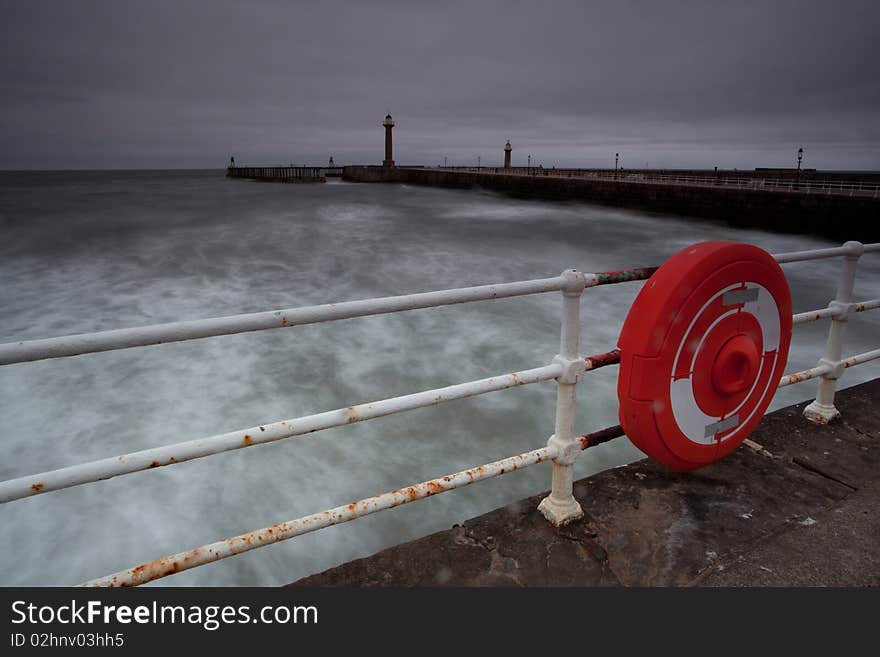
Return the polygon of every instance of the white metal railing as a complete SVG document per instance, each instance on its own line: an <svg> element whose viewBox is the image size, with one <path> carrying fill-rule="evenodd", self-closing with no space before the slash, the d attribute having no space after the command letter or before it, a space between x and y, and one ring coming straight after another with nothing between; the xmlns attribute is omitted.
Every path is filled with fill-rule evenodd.
<svg viewBox="0 0 880 657"><path fill-rule="evenodd" d="M173 465L230 450L244 448L462 398L553 379L557 380L556 429L545 447L244 534L162 558L85 583L97 586L137 585L239 553L545 461L553 461L551 492L538 507L551 523L559 525L581 516L583 512L572 493L573 465L580 451L623 435L619 425L579 437L574 430L577 382L583 373L619 362L619 350L585 357L579 353L580 300L587 287L648 279L656 267L584 274L570 269L557 277L314 306L11 343L0 345L0 365L246 332L461 303L560 291L563 300L559 354L548 364L528 369L217 435L135 452L0 482L0 503L157 467ZM821 376L817 398L804 413L811 421L826 423L838 414L833 404L836 382L846 368L880 358L880 348L843 359L841 353L844 325L851 314L880 308L880 299L852 302L857 261L864 252L880 252L880 245L849 242L840 247L775 255L780 264L841 256L844 262L835 298L827 308L793 315L795 325L830 317L832 324L825 353L815 368L783 376L780 387Z"/></svg>
<svg viewBox="0 0 880 657"><path fill-rule="evenodd" d="M837 195L880 198L880 183L861 181L802 179L792 178L762 178L721 174L701 176L683 174L621 170L617 171L559 168L527 167L438 167L443 170L500 175L513 175L537 177L561 177L619 181L631 183L668 184L708 187L718 187L757 190L796 192L817 195Z"/></svg>

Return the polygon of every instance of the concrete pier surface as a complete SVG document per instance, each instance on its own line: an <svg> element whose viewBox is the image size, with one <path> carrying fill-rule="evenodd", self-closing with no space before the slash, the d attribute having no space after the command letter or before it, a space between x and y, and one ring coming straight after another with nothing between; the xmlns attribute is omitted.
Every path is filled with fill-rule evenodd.
<svg viewBox="0 0 880 657"><path fill-rule="evenodd" d="M805 403L767 414L747 443L722 461L691 473L677 473L646 459L575 482L575 493L585 511L585 518L559 529L550 526L536 509L546 492L467 521L454 527L299 580L293 586L880 586L880 379L839 391L835 402L843 416L826 427L813 424L802 418Z"/></svg>

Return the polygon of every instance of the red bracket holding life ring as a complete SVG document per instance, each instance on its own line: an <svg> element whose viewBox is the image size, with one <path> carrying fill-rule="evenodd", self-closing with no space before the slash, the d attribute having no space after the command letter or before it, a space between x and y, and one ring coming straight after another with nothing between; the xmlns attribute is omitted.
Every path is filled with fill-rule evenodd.
<svg viewBox="0 0 880 657"><path fill-rule="evenodd" d="M625 321L618 341L621 357L618 390L620 422L631 441L651 458L677 470L690 470L705 466L729 454L754 430L772 400L786 364L792 331L791 297L785 275L771 255L756 246L741 243L716 241L689 246L668 259L648 280L634 302Z"/></svg>

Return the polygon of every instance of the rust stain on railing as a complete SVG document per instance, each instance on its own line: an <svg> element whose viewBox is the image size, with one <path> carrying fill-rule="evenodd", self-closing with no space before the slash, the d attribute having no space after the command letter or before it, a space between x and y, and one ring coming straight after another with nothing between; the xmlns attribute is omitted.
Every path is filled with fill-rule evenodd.
<svg viewBox="0 0 880 657"><path fill-rule="evenodd" d="M431 496L554 458L556 454L554 450L546 447L482 465L450 475L397 489L372 498L368 498L294 520L280 523L173 555L169 555L105 577L85 583L84 586L98 586L121 587L135 586L179 572L332 525L353 520L359 517Z"/></svg>
<svg viewBox="0 0 880 657"><path fill-rule="evenodd" d="M585 370L592 370L618 363L620 362L621 353L619 349L616 349L600 354L588 356L584 359L585 363Z"/></svg>
<svg viewBox="0 0 880 657"><path fill-rule="evenodd" d="M657 271L658 267L643 267L641 268L634 268L595 273L598 285L602 285L642 280L646 280Z"/></svg>
<svg viewBox="0 0 880 657"><path fill-rule="evenodd" d="M619 425L609 427L587 434L583 435L578 438L582 450L601 444L625 435L623 428Z"/></svg>

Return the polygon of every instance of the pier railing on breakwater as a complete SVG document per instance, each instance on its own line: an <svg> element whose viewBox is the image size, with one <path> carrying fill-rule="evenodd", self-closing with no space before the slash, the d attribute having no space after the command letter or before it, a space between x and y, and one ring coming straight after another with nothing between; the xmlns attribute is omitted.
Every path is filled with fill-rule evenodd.
<svg viewBox="0 0 880 657"><path fill-rule="evenodd" d="M557 383L556 432L547 445L518 455L277 524L172 555L87 582L91 586L122 586L137 585L309 532L517 470L544 461L553 460L554 486L567 481L570 496L573 465L565 459L556 460L563 452L582 450L624 435L620 425L578 436L572 430L576 401L575 392L580 374L619 362L619 350L588 356L579 353L580 304L583 293L591 287L649 279L656 267L587 274L569 269L555 277L272 311L11 343L0 345L0 365L277 328L455 304L554 292L562 294L560 352L549 364L462 383L122 455L10 480L0 483L0 503L162 466L169 466L231 450L240 449L458 399L555 379ZM780 387L820 377L818 396L805 412L812 421L825 422L835 416L834 397L836 382L846 368L880 358L880 348L848 357L842 357L843 328L851 315L880 307L880 298L857 302L852 299L858 259L865 253L880 252L880 244L847 243L840 247L775 255L780 264L828 258L843 258L836 296L827 308L798 313L792 319L797 324L824 319L832 320L826 350L816 367L782 377Z"/></svg>
<svg viewBox="0 0 880 657"><path fill-rule="evenodd" d="M579 178L634 183L675 185L730 188L744 190L796 192L810 195L836 195L880 198L880 184L864 181L829 180L743 177L728 175L709 175L705 176L681 175L670 173L652 173L641 171L612 171L564 168L522 167L436 167L440 170L476 173L491 175L511 175L541 177Z"/></svg>

